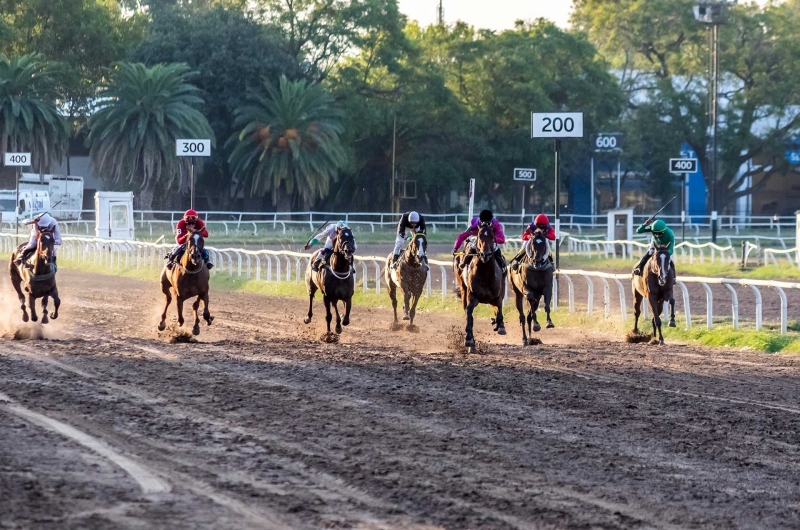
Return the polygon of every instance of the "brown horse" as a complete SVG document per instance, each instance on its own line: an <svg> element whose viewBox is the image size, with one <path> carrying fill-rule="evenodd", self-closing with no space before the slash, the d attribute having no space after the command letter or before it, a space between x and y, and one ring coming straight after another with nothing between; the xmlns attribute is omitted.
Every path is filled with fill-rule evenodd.
<svg viewBox="0 0 800 530"><path fill-rule="evenodd" d="M662 321L660 316L664 302L669 302L670 308L670 316L669 327L675 327L673 288L675 283L675 274L668 248L664 247L657 247L653 255L648 261L644 268L642 276L633 275L632 282L632 289L634 296L634 312L635 316L634 333L639 333L638 322L641 312L641 303L643 298L647 298L652 315L653 340L659 339L660 344L664 344L661 325Z"/></svg>
<svg viewBox="0 0 800 530"><path fill-rule="evenodd" d="M533 332L538 332L541 328L536 317L536 313L540 299L543 295L548 329L555 327L550 318L550 306L553 288L553 265L548 257L548 244L544 234L541 230L537 229L532 236L527 248L525 257L518 267L512 267L509 279L510 285L515 295L515 299L523 335L523 345L528 345L528 337L531 333L531 323L533 322ZM523 306L523 299L527 299L529 308L527 319L527 334Z"/></svg>
<svg viewBox="0 0 800 530"><path fill-rule="evenodd" d="M20 245L12 255L9 265L9 271L12 284L21 302L22 318L24 322L28 322L29 318L26 308L26 299L23 290L27 293L27 302L30 309L30 319L35 323L38 319L34 303L37 298L42 298L42 324L49 323L47 308L49 297L53 298L55 309L49 318L58 319L58 311L61 301L59 297L55 277L57 269L54 260L54 252L55 240L52 232L48 231L38 232L37 246L32 261L24 262L20 265L16 265L15 261L23 252L27 244Z"/></svg>
<svg viewBox="0 0 800 530"><path fill-rule="evenodd" d="M311 266L318 251L314 254L309 262L306 272L306 284L309 295L309 308L304 323L310 324L313 314L313 300L317 289L322 292L326 313L327 331L331 334L331 323L332 319L331 304L336 314L336 325L335 330L338 335L342 332L342 325L349 326L353 295L355 288L355 280L352 267L355 248L355 240L350 228L339 229L334 243L333 252L326 266L320 267L320 271L314 271ZM345 317L341 320L337 303L343 301L345 309Z"/></svg>
<svg viewBox="0 0 800 530"><path fill-rule="evenodd" d="M415 233L396 268L392 266L393 254L388 255L384 274L394 312L394 325L398 326L396 289L400 288L403 294L404 300L403 308L404 312L403 320L409 320L409 329L413 329L417 304L425 286L429 271L429 267L426 262L427 239L424 233Z"/></svg>
<svg viewBox="0 0 800 530"><path fill-rule="evenodd" d="M204 305L203 316L209 327L215 318L211 316L208 308L209 304L209 271L204 262L202 255L204 240L200 233L194 231L186 240L186 248L179 262L170 270L164 267L160 276L162 291L165 296L165 306L157 329L162 332L166 326L167 311L172 299L171 289L175 291L178 317L178 322L181 327L184 323L183 312L183 304L185 300L196 297L192 307L195 319L192 331L197 336L200 332L198 311L201 299Z"/></svg>
<svg viewBox="0 0 800 530"><path fill-rule="evenodd" d="M455 256L454 265L463 307L466 313L466 329L465 346L470 354L475 352L475 341L473 333L473 312L476 306L481 303L493 306L495 314L494 322L494 331L502 336L506 334L503 317L502 307L504 296L505 277L494 255L495 241L494 231L491 223L480 223L478 233L475 251Z"/></svg>

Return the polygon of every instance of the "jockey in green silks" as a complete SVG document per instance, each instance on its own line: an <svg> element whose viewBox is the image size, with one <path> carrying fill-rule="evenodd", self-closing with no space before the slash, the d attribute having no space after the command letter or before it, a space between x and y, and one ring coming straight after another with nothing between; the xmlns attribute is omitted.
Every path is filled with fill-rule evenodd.
<svg viewBox="0 0 800 530"><path fill-rule="evenodd" d="M653 254L656 247L666 247L671 257L674 254L675 240L673 231L667 226L666 221L660 220L652 222L649 218L645 223L639 226L636 231L637 234L651 232L653 236L647 254L646 252L632 272L636 275L641 276L644 266ZM674 261L673 263L673 271L674 269Z"/></svg>

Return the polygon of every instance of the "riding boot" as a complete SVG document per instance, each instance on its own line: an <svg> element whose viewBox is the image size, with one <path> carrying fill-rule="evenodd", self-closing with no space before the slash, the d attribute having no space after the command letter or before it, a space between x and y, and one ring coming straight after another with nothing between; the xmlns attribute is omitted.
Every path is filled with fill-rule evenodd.
<svg viewBox="0 0 800 530"><path fill-rule="evenodd" d="M396 268L398 266L400 254L399 253L395 253L393 256L392 262L391 264L392 268Z"/></svg>
<svg viewBox="0 0 800 530"><path fill-rule="evenodd" d="M633 275L642 276L644 266L650 258L650 254L645 253L642 257L633 271Z"/></svg>
<svg viewBox="0 0 800 530"><path fill-rule="evenodd" d="M34 248L26 248L23 252L21 256L20 256L14 261L15 265L20 265L27 261L29 257L33 254L36 249Z"/></svg>
<svg viewBox="0 0 800 530"><path fill-rule="evenodd" d="M332 249L323 248L312 265L312 270L319 273L320 268L324 267L327 263L327 260L332 253Z"/></svg>
<svg viewBox="0 0 800 530"><path fill-rule="evenodd" d="M496 249L495 252L495 257L500 267L503 274L507 273L507 264L505 258L502 253L500 249Z"/></svg>
<svg viewBox="0 0 800 530"><path fill-rule="evenodd" d="M519 267L520 263L522 259L525 254L525 249L523 246L518 252L512 259L511 261L511 265L512 269L516 271Z"/></svg>
<svg viewBox="0 0 800 530"><path fill-rule="evenodd" d="M202 253L203 259L206 265L206 266L209 270L213 269L214 265L210 261L210 256L208 250L207 250L203 247Z"/></svg>

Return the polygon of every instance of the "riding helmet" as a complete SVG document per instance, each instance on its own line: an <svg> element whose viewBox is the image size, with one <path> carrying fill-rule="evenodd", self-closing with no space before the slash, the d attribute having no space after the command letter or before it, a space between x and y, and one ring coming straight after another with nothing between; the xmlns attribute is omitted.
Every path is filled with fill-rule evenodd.
<svg viewBox="0 0 800 530"><path fill-rule="evenodd" d="M652 231L657 234L663 233L666 230L667 226L665 221L661 220L658 220L653 223L652 227Z"/></svg>
<svg viewBox="0 0 800 530"><path fill-rule="evenodd" d="M40 217L37 223L38 227L46 227L50 225L53 220L53 219L49 214L45 213L40 216Z"/></svg>
<svg viewBox="0 0 800 530"><path fill-rule="evenodd" d="M336 225L338 229L342 229L347 227L347 223L346 222L342 220L343 221L338 221Z"/></svg>
<svg viewBox="0 0 800 530"><path fill-rule="evenodd" d="M184 217L185 221L190 219L195 220L199 217L197 213L194 209L190 209L185 212Z"/></svg>
<svg viewBox="0 0 800 530"><path fill-rule="evenodd" d="M493 214L490 210L486 209L480 212L479 216L479 220L486 223L491 222L493 218Z"/></svg>
<svg viewBox="0 0 800 530"><path fill-rule="evenodd" d="M544 214L540 214L535 217L534 224L538 227L545 227L549 224L549 220L547 216Z"/></svg>
<svg viewBox="0 0 800 530"><path fill-rule="evenodd" d="M419 223L420 221L420 217L419 213L415 211L411 211L408 217L408 221L411 223Z"/></svg>

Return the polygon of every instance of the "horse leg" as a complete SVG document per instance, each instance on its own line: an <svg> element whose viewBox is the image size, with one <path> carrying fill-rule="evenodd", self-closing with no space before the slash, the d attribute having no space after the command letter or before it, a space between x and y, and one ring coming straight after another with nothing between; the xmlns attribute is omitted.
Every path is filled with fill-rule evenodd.
<svg viewBox="0 0 800 530"><path fill-rule="evenodd" d="M198 295L192 305L195 321L194 319L194 324L192 330L192 334L196 336L200 334L200 329L199 325L200 321L198 310L200 305L200 295Z"/></svg>
<svg viewBox="0 0 800 530"><path fill-rule="evenodd" d="M536 311L538 310L539 299L531 292L528 293L529 315L529 323L533 320L533 332L539 332L541 328L536 315Z"/></svg>
<svg viewBox="0 0 800 530"><path fill-rule="evenodd" d="M183 304L185 299L180 296L176 296L176 305L178 317L178 322L179 326L183 326L185 321L183 315Z"/></svg>
<svg viewBox="0 0 800 530"><path fill-rule="evenodd" d="M327 333L330 334L331 332L330 326L331 326L332 317L331 306L330 308L331 303L327 296L323 294L323 301L326 311L326 315Z"/></svg>
<svg viewBox="0 0 800 530"><path fill-rule="evenodd" d="M58 318L59 314L58 314L61 301L59 296L57 287L55 285L49 294L53 298L54 304L54 312L49 316L54 320Z"/></svg>
<svg viewBox="0 0 800 530"><path fill-rule="evenodd" d="M46 324L49 323L49 319L48 314L47 307L49 300L49 294L45 294L42 298L42 324Z"/></svg>
<svg viewBox="0 0 800 530"><path fill-rule="evenodd" d="M394 313L394 323L396 326L398 322L397 311L397 305L396 286L390 278L389 283L389 295L391 300Z"/></svg>
<svg viewBox="0 0 800 530"><path fill-rule="evenodd" d="M25 296L22 291L21 286L21 279L12 272L11 275L11 281L14 288L18 295L21 306L20 306L23 314L22 317L23 322L29 322L29 316L26 309L26 300Z"/></svg>
<svg viewBox="0 0 800 530"><path fill-rule="evenodd" d="M495 301L494 310L495 308L495 315L496 327L495 331L500 335L506 335L506 330L504 325L503 308L502 310L503 302L503 295L501 295L498 300Z"/></svg>
<svg viewBox="0 0 800 530"><path fill-rule="evenodd" d="M670 313L670 317L668 325L670 327L676 327L675 316L675 302L674 298L671 293L670 295L669 302Z"/></svg>
<svg viewBox="0 0 800 530"><path fill-rule="evenodd" d="M635 317L633 333L639 334L638 323L641 313L641 306L643 297L634 286L633 288L634 298L634 315Z"/></svg>
<svg viewBox="0 0 800 530"><path fill-rule="evenodd" d="M475 353L475 341L473 333L473 326L474 322L473 313L474 309L478 304L476 297L470 294L466 308L466 326L465 330L466 334L465 339L465 347L467 347L469 353Z"/></svg>
<svg viewBox="0 0 800 530"><path fill-rule="evenodd" d="M304 323L308 324L311 322L313 314L313 302L315 294L317 290L316 285L311 282L308 287L309 293L309 306L308 310L307 315L304 319Z"/></svg>
<svg viewBox="0 0 800 530"><path fill-rule="evenodd" d="M411 297L411 305L409 313L410 320L409 324L409 328L413 328L416 309L420 296L416 294Z"/></svg>
<svg viewBox="0 0 800 530"><path fill-rule="evenodd" d="M27 300L28 298L28 306L30 311L31 319L34 323L38 321L38 316L36 312L35 303L35 298L32 293L28 293Z"/></svg>
<svg viewBox="0 0 800 530"><path fill-rule="evenodd" d="M664 342L661 327L662 322L660 316L662 309L658 307L658 298L654 295L650 295L648 300L653 314L653 340L658 339L660 344L664 344Z"/></svg>
<svg viewBox="0 0 800 530"><path fill-rule="evenodd" d="M403 320L410 320L409 309L410 311L410 303L411 293L409 292L404 292L404 315Z"/></svg>
<svg viewBox="0 0 800 530"><path fill-rule="evenodd" d="M207 290L202 297L204 308L203 313L203 317L209 327L215 318L210 315L210 312L208 308L209 304L209 295Z"/></svg>
<svg viewBox="0 0 800 530"><path fill-rule="evenodd" d="M528 338L527 336L525 319L523 303L523 295L514 287L515 301L515 305L519 315L519 319L522 330L523 339L522 341L524 346L528 344Z"/></svg>
<svg viewBox="0 0 800 530"><path fill-rule="evenodd" d="M544 291L544 308L545 310L547 323L546 328L551 329L555 327L551 319L550 312L550 306L552 299L552 280L548 283L548 287Z"/></svg>
<svg viewBox="0 0 800 530"><path fill-rule="evenodd" d="M338 300L332 302L332 305L335 312L336 318L336 323L335 330L337 334L341 334L342 330L341 320L340 315L338 308Z"/></svg>
<svg viewBox="0 0 800 530"><path fill-rule="evenodd" d="M353 299L349 298L348 299L344 301L345 311L345 315L343 319L342 320L342 325L344 326L348 326L350 322L350 315L352 307L352 300Z"/></svg>
<svg viewBox="0 0 800 530"><path fill-rule="evenodd" d="M161 320L158 326L158 331L163 331L166 327L166 321L168 308L172 301L171 286L166 276L165 271L163 271L161 276L162 292L165 297L165 304L164 309L161 316Z"/></svg>

